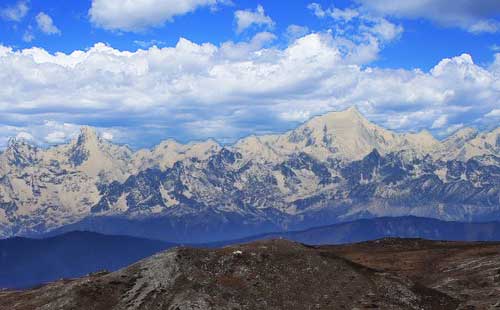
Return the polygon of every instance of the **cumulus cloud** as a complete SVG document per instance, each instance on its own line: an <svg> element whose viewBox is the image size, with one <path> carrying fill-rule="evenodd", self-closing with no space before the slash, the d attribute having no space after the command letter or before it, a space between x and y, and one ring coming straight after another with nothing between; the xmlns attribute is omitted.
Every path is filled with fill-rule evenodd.
<svg viewBox="0 0 500 310"><path fill-rule="evenodd" d="M6 147L10 138L14 137L18 140L22 140L41 145L62 143L66 141L70 138L76 136L79 131L80 126L75 124L60 123L53 121L41 121L39 122L32 122L22 125L0 125L0 131L3 133L0 136L0 148Z"/></svg>
<svg viewBox="0 0 500 310"><path fill-rule="evenodd" d="M255 35L250 41L246 42L241 42L235 43L231 41L225 42L222 44L219 50L220 56L221 57L233 60L247 60L253 58L253 54L257 53L256 57L260 57L259 53L262 52L263 47L274 41L277 37L273 34L269 32L260 32Z"/></svg>
<svg viewBox="0 0 500 310"><path fill-rule="evenodd" d="M22 131L24 132L21 132L16 135L16 139L20 140L29 141L31 141L30 142L34 140L34 137L29 133Z"/></svg>
<svg viewBox="0 0 500 310"><path fill-rule="evenodd" d="M376 59L381 49L387 44L399 38L403 31L403 27L393 23L382 17L374 15L351 8L339 9L334 7L324 9L319 3L312 3L307 6L318 18L323 19L331 18L335 21L332 31L337 45L344 54L346 58L349 58L351 62L359 64L368 63Z"/></svg>
<svg viewBox="0 0 500 310"><path fill-rule="evenodd" d="M289 121L295 121L302 122L308 120L311 116L310 111L299 110L296 110L292 111L287 111L283 112L278 116L283 119Z"/></svg>
<svg viewBox="0 0 500 310"><path fill-rule="evenodd" d="M229 0L185 0L181 1L175 0L139 0L133 1L111 0L92 0L89 16L91 21L95 26L110 30L133 32L139 32L151 27L158 27L173 19L173 17L183 15L192 12L201 7L214 7L219 4L228 4Z"/></svg>
<svg viewBox="0 0 500 310"><path fill-rule="evenodd" d="M19 22L25 17L29 10L29 8L26 1L19 1L14 5L1 8L0 9L0 17L3 19L8 21Z"/></svg>
<svg viewBox="0 0 500 310"><path fill-rule="evenodd" d="M461 28L472 33L493 33L500 31L500 22L498 18L500 11L500 2L496 0L476 0L472 1L468 0L408 0L404 1L382 0L357 0L366 10L389 16L393 16L401 18L421 19L426 19L443 26Z"/></svg>
<svg viewBox="0 0 500 310"><path fill-rule="evenodd" d="M44 140L48 143L51 144L59 144L65 142L67 139L67 137L65 133L61 131L54 131L56 132L52 132L47 135Z"/></svg>
<svg viewBox="0 0 500 310"><path fill-rule="evenodd" d="M65 123L52 120L45 120L41 121L33 121L23 126L0 125L0 131L3 133L0 136L0 150L6 147L10 138L14 137L18 140L28 141L30 143L35 144L40 146L55 145L67 142L72 139L76 138L80 132L80 128L84 125L72 123ZM120 130L116 128L104 128L96 127L99 135L106 140L113 140L117 137L121 137Z"/></svg>
<svg viewBox="0 0 500 310"><path fill-rule="evenodd" d="M148 48L152 46L162 46L166 44L166 42L161 40L157 40L153 39L153 40L146 41L140 40L134 40L134 44L142 48Z"/></svg>
<svg viewBox="0 0 500 310"><path fill-rule="evenodd" d="M434 121L431 127L431 128L435 129L439 128L443 128L447 123L448 122L448 118L447 115L441 115Z"/></svg>
<svg viewBox="0 0 500 310"><path fill-rule="evenodd" d="M22 39L23 41L28 43L34 40L35 38L35 36L33 32L32 26L28 26L23 35Z"/></svg>
<svg viewBox="0 0 500 310"><path fill-rule="evenodd" d="M102 133L102 138L106 140L110 140L109 141L113 140L114 136L112 132L106 131Z"/></svg>
<svg viewBox="0 0 500 310"><path fill-rule="evenodd" d="M486 118L487 117L495 118L500 117L500 109L495 109L486 114Z"/></svg>
<svg viewBox="0 0 500 310"><path fill-rule="evenodd" d="M252 26L261 26L271 28L274 26L274 21L270 17L266 15L264 9L262 5L258 5L255 11L249 10L237 10L234 15L235 15L235 19L237 26L236 32L241 33Z"/></svg>
<svg viewBox="0 0 500 310"><path fill-rule="evenodd" d="M322 18L326 16L326 12L323 9L321 5L317 3L311 3L306 7L309 9L313 11L315 16L319 18Z"/></svg>
<svg viewBox="0 0 500 310"><path fill-rule="evenodd" d="M288 40L294 40L303 36L304 36L310 32L309 28L306 26L302 26L293 24L288 26L285 32L285 35Z"/></svg>
<svg viewBox="0 0 500 310"><path fill-rule="evenodd" d="M81 124L97 126L101 132L111 133L115 142L128 142L133 146L149 146L167 137L174 137L182 141L212 137L224 141L230 141L249 134L274 132L292 128L308 117L356 104L370 119L384 126L397 130L410 130L428 128L437 133L457 125L484 127L498 125L498 118L494 118L500 99L500 55L495 63L488 67L479 65L467 54L443 59L430 71L395 69L384 69L359 64L343 51L344 47L333 33L311 33L292 41L285 47L272 46L273 35L263 31L247 42L228 42L217 46L209 43L197 44L181 38L175 46L162 48L154 47L134 52L122 51L101 43L83 51L53 54L39 48L17 50L0 45L0 135L0 147L5 147L8 138L23 132L30 133L39 144L50 144L68 140L76 134ZM446 124L439 118L446 114Z"/></svg>
<svg viewBox="0 0 500 310"><path fill-rule="evenodd" d="M306 7L313 11L314 15L320 18L323 18L329 16L336 20L340 20L349 22L360 15L359 11L355 9L349 8L344 9L334 8L330 8L325 10L320 4L316 3L311 3Z"/></svg>
<svg viewBox="0 0 500 310"><path fill-rule="evenodd" d="M39 29L44 33L49 35L60 34L61 32L54 24L52 18L44 12L40 12L36 17L36 22Z"/></svg>

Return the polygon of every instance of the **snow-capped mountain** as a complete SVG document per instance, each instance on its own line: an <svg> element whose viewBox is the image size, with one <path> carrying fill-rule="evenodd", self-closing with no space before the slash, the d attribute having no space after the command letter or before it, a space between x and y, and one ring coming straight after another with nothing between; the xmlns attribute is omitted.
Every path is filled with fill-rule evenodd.
<svg viewBox="0 0 500 310"><path fill-rule="evenodd" d="M415 215L451 220L465 220L500 219L500 129L482 133L464 128L441 142L427 132L413 133L395 133L368 121L354 107L344 111L319 116L284 134L247 137L230 146L222 146L212 140L184 145L172 140L164 141L153 149L134 152L125 146L115 145L99 137L92 128L84 127L79 136L68 144L45 149L38 148L23 141L12 140L8 147L0 156L0 236L39 234L54 230L86 229L109 233L123 233L175 241L206 241L286 229L298 229L365 217Z"/></svg>
<svg viewBox="0 0 500 310"><path fill-rule="evenodd" d="M357 108L353 107L341 112L335 112L316 117L295 129L284 134L259 137L253 136L239 141L234 147L237 151L252 157L261 157L271 161L282 161L284 157L303 152L321 161L335 158L345 161L359 160L376 148L381 154L402 150L411 150L420 155L429 153L440 144L426 131L415 134L398 134L385 129L370 122L360 114Z"/></svg>

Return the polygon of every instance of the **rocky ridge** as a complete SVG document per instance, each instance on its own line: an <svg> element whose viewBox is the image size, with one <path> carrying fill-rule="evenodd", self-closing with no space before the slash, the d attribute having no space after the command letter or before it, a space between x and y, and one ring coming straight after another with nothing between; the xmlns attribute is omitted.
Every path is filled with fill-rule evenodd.
<svg viewBox="0 0 500 310"><path fill-rule="evenodd" d="M398 309L455 309L458 304L458 300L436 290L425 287L407 278L365 267L342 258L327 248L315 248L282 240L271 240L216 249L199 249L179 248L158 254L116 272L96 274L78 280L64 280L31 290L20 292L0 292L0 307L12 309L76 309L80 308L99 309L288 309L344 309L367 308Z"/></svg>

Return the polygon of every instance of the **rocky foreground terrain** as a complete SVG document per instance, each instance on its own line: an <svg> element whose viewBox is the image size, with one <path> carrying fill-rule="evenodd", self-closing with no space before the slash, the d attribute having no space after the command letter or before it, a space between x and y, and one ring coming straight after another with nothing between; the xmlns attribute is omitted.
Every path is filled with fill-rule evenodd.
<svg viewBox="0 0 500 310"><path fill-rule="evenodd" d="M176 248L156 255L113 273L102 272L79 279L63 280L27 291L5 291L0 293L0 309L243 309L362 309L366 308L391 309L488 309L500 305L500 243L463 243L428 241L417 239L382 239L377 241L339 246L308 246L283 240L269 240L215 249Z"/></svg>
<svg viewBox="0 0 500 310"><path fill-rule="evenodd" d="M335 254L367 267L408 278L420 284L444 293L460 301L460 309L500 309L500 243L472 242L449 242L431 241L420 239L406 239L389 238L373 241L332 247L330 248Z"/></svg>

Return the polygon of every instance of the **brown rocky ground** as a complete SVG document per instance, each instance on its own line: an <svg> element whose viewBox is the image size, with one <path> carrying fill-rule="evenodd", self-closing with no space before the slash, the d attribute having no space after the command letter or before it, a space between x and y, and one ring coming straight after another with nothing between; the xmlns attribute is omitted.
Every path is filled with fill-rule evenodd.
<svg viewBox="0 0 500 310"><path fill-rule="evenodd" d="M335 254L367 267L408 278L427 287L440 291L459 300L460 304L459 309L500 309L500 243L468 242L450 242L430 241L419 239L400 239L389 238L379 240L347 245L329 247Z"/></svg>
<svg viewBox="0 0 500 310"><path fill-rule="evenodd" d="M452 297L438 291L449 285L441 281L419 276L419 270L427 270L426 264L422 262L422 267L412 267L399 261L394 267L389 260L388 253L398 253L396 242L389 244L379 243L386 250L378 249L382 256L370 255L369 250L377 248L377 243L369 243L348 247L311 247L283 240L268 240L217 249L201 249L179 248L158 254L114 273L102 273L75 280L63 280L27 291L6 291L0 293L0 309L104 309L170 309L174 310L203 309L361 309L369 308L388 309L457 309L460 296ZM466 265L456 265L454 259L444 270L452 276L457 268L467 269ZM409 260L408 264L420 264L420 258L407 254L399 258ZM402 240L401 253L417 252L419 248L411 249L412 245L406 246ZM498 248L490 247L489 252L484 251L485 256L498 254ZM339 255L364 263L367 267L343 258ZM433 290L421 284L425 283L437 288ZM422 281L418 283L410 278ZM357 246L360 252L356 254Z"/></svg>

